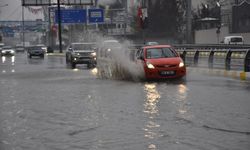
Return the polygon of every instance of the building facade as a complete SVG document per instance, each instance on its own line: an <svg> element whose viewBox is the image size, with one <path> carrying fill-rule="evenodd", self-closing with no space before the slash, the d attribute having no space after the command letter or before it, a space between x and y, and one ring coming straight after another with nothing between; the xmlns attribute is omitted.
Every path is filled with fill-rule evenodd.
<svg viewBox="0 0 250 150"><path fill-rule="evenodd" d="M220 4L220 28L210 26L212 27L204 29L194 29L195 43L200 44L218 44L222 41L225 36L236 35L240 35L244 37L245 44L250 44L250 0L222 0Z"/></svg>

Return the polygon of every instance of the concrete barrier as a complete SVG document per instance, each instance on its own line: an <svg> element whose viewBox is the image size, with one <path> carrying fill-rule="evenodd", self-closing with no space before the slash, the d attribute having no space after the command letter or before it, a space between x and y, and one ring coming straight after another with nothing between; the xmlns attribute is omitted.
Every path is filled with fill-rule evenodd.
<svg viewBox="0 0 250 150"><path fill-rule="evenodd" d="M190 72L192 72L193 71L208 75L221 76L237 79L246 81L250 81L250 72L238 71L231 71L216 69L201 68L187 67L187 75L189 71Z"/></svg>
<svg viewBox="0 0 250 150"><path fill-rule="evenodd" d="M50 56L63 56L61 57L65 56L65 53L64 52L62 53L57 52L53 53L48 53L45 55Z"/></svg>

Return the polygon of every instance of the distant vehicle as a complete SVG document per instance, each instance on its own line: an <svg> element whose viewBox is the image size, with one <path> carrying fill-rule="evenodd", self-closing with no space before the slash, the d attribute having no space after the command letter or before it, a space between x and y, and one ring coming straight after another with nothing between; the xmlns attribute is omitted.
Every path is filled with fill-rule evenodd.
<svg viewBox="0 0 250 150"><path fill-rule="evenodd" d="M0 50L2 50L2 46L3 47L6 45L4 43L0 43Z"/></svg>
<svg viewBox="0 0 250 150"><path fill-rule="evenodd" d="M45 51L43 52L47 52L47 47L43 44L38 44L35 46L39 46Z"/></svg>
<svg viewBox="0 0 250 150"><path fill-rule="evenodd" d="M102 42L99 46L98 53L98 57L105 57L113 50L120 49L121 47L121 43L120 45L119 41L115 40L106 40ZM110 55L109 57L111 57Z"/></svg>
<svg viewBox="0 0 250 150"><path fill-rule="evenodd" d="M122 77L128 73L124 69L121 64L123 62L119 59L121 59L121 57L125 57L125 59L129 59L129 56L127 56L129 52L129 50L123 47L122 46L117 40L107 40L100 43L97 55L97 65L98 75L103 78L124 78Z"/></svg>
<svg viewBox="0 0 250 150"><path fill-rule="evenodd" d="M224 40L223 43L226 44L244 44L244 40L242 36L227 36L223 38L225 39Z"/></svg>
<svg viewBox="0 0 250 150"><path fill-rule="evenodd" d="M15 50L10 46L3 46L1 50L1 56L14 56L15 54Z"/></svg>
<svg viewBox="0 0 250 150"><path fill-rule="evenodd" d="M23 46L24 45L19 44L15 46L15 51L18 52L24 52L25 50Z"/></svg>
<svg viewBox="0 0 250 150"><path fill-rule="evenodd" d="M41 46L29 46L31 47L27 47L27 54L29 58L32 58L34 56L38 56L42 58L44 58L45 52L42 48Z"/></svg>
<svg viewBox="0 0 250 150"><path fill-rule="evenodd" d="M47 53L53 53L54 51L52 47L50 46L48 46L47 49Z"/></svg>
<svg viewBox="0 0 250 150"><path fill-rule="evenodd" d="M146 46L137 51L136 56L136 62L142 64L144 69L146 79L160 79L177 78L181 78L186 75L186 68L183 61L176 51L169 45L156 45L152 46Z"/></svg>
<svg viewBox="0 0 250 150"><path fill-rule="evenodd" d="M68 46L65 56L66 54L66 63L68 64L70 63L72 68L75 68L77 64L87 64L87 67L90 68L94 67L96 64L96 57L95 44L93 43L73 43L69 45L69 48Z"/></svg>

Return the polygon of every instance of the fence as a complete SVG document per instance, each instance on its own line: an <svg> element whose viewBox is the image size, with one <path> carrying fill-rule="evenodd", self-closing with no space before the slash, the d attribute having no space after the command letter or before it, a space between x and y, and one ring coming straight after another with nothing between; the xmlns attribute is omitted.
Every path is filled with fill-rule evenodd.
<svg viewBox="0 0 250 150"><path fill-rule="evenodd" d="M187 66L202 67L230 70L242 70L246 72L250 72L250 45L203 45L199 44L201 45L174 45L175 48L179 53L183 59Z"/></svg>

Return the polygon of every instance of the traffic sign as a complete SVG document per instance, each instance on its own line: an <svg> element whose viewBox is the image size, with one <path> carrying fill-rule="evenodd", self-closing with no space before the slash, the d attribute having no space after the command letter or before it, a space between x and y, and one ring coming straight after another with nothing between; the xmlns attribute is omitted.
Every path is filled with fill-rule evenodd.
<svg viewBox="0 0 250 150"><path fill-rule="evenodd" d="M89 23L103 23L104 21L104 13L103 9L89 9L88 11Z"/></svg>
<svg viewBox="0 0 250 150"><path fill-rule="evenodd" d="M63 9L65 10L61 10L61 23L85 23L87 19L87 14L85 9ZM55 22L58 23L58 10L56 10L55 13Z"/></svg>
<svg viewBox="0 0 250 150"><path fill-rule="evenodd" d="M14 33L15 34L13 29L10 27L4 27L2 28L3 36L6 37L14 37Z"/></svg>
<svg viewBox="0 0 250 150"><path fill-rule="evenodd" d="M55 0L22 0L22 6L46 6L57 5L57 1ZM60 0L60 4L63 5L92 5L94 4L93 0Z"/></svg>

